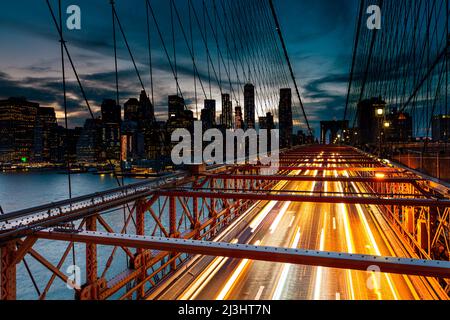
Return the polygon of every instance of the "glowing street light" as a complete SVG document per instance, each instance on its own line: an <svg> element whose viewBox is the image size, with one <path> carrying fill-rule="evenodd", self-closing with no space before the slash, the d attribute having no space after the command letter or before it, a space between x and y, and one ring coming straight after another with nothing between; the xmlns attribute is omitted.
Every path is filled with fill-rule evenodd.
<svg viewBox="0 0 450 320"><path fill-rule="evenodd" d="M380 107L376 109L376 115L380 117L384 115L384 109Z"/></svg>
<svg viewBox="0 0 450 320"><path fill-rule="evenodd" d="M376 173L375 176L377 179L384 179L385 178L385 174L381 173Z"/></svg>

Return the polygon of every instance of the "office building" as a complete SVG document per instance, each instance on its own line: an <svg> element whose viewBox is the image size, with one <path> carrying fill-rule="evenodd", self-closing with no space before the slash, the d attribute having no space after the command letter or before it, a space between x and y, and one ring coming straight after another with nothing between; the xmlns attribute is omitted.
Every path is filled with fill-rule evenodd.
<svg viewBox="0 0 450 320"><path fill-rule="evenodd" d="M51 162L51 157L55 152L56 145L57 123L56 116L54 108L49 108L39 107L37 112L35 132L34 151L34 160L40 162Z"/></svg>
<svg viewBox="0 0 450 320"><path fill-rule="evenodd" d="M290 88L280 89L279 119L280 139L280 148L288 148L292 146L293 125L292 106L292 92Z"/></svg>
<svg viewBox="0 0 450 320"><path fill-rule="evenodd" d="M222 108L221 123L225 128L226 129L232 129L233 127L233 111L232 102L230 99L230 95L228 94L222 94Z"/></svg>
<svg viewBox="0 0 450 320"><path fill-rule="evenodd" d="M433 117L432 122L432 138L434 142L448 142L450 141L449 137L450 131L449 133L450 125L450 115L438 115Z"/></svg>
<svg viewBox="0 0 450 320"><path fill-rule="evenodd" d="M183 116L182 115L185 109L185 102L183 98L177 95L173 95L168 97L168 118Z"/></svg>
<svg viewBox="0 0 450 320"><path fill-rule="evenodd" d="M142 113L142 119L145 121L154 122L155 120L154 106L147 95L145 91L141 91L139 102L141 107Z"/></svg>
<svg viewBox="0 0 450 320"><path fill-rule="evenodd" d="M255 120L256 122L255 115L255 87L251 84L246 84L244 88L244 119L245 125L247 129L255 129Z"/></svg>
<svg viewBox="0 0 450 320"><path fill-rule="evenodd" d="M121 106L116 104L116 101L108 99L103 101L101 108L102 118L102 124L101 128L102 134L102 148L108 160L120 160L120 137L121 115Z"/></svg>
<svg viewBox="0 0 450 320"><path fill-rule="evenodd" d="M371 98L360 102L357 107L358 137L358 144L363 145L375 144L379 143L380 135L383 125L385 118L386 103L380 98Z"/></svg>
<svg viewBox="0 0 450 320"><path fill-rule="evenodd" d="M408 142L412 141L413 137L413 124L412 117L408 113L402 112L398 112L396 108L393 108L390 113L386 115L386 118L384 127L386 142Z"/></svg>
<svg viewBox="0 0 450 320"><path fill-rule="evenodd" d="M271 130L275 129L274 118L273 114L269 112L270 113L267 113L265 117L260 117L259 120L259 129L270 130Z"/></svg>
<svg viewBox="0 0 450 320"><path fill-rule="evenodd" d="M39 104L30 102L23 98L11 98L6 100L0 101L0 162L13 162L28 161L34 157L35 145L36 124L38 115Z"/></svg>
<svg viewBox="0 0 450 320"><path fill-rule="evenodd" d="M245 129L245 125L242 112L242 108L240 106L236 106L235 109L235 129Z"/></svg>
<svg viewBox="0 0 450 320"><path fill-rule="evenodd" d="M77 161L83 163L88 163L93 164L101 162L106 159L106 153L102 147L102 130L103 125L101 119L87 119L82 130L80 137L77 143Z"/></svg>
<svg viewBox="0 0 450 320"><path fill-rule="evenodd" d="M201 120L203 125L203 129L206 130L213 128L216 124L216 101L214 100L208 100L208 99L204 101L204 109L201 110Z"/></svg>
<svg viewBox="0 0 450 320"><path fill-rule="evenodd" d="M137 123L139 121L143 118L143 114L140 102L135 98L130 98L124 105L124 121L133 121Z"/></svg>

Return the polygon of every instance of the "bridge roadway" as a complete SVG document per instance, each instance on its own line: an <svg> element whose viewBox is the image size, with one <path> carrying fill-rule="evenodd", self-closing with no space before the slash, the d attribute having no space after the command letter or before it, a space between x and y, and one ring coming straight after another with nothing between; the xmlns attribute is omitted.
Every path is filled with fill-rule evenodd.
<svg viewBox="0 0 450 320"><path fill-rule="evenodd" d="M277 300L281 299L304 300L366 299L375 300L447 299L447 297L435 279L413 276L379 274L347 270L234 259L218 257L216 258L204 257L196 260L164 287L150 295L150 299L208 300L212 299ZM364 206L356 204L299 203L266 201L248 213L254 215L252 220L232 242L237 243L268 246L297 248L313 250L367 254L381 256L413 257L413 255L388 225L376 206ZM276 189L281 189L313 192L315 191L343 193L343 182L331 182L295 181L297 182L279 182ZM349 177L349 172L326 171L308 171L292 171L291 175L303 174L317 176L331 175L337 178ZM354 182L351 186L353 192L367 192L363 183ZM319 167L321 161L316 159ZM229 232L236 231L232 228Z"/></svg>

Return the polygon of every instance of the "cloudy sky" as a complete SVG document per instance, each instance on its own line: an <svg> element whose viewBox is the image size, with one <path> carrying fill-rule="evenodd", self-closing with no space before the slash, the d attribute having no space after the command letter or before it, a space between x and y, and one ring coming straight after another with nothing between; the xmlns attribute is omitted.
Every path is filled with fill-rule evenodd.
<svg viewBox="0 0 450 320"><path fill-rule="evenodd" d="M358 6L358 0L274 0L290 55L301 89L308 117L317 131L317 120L342 117L352 52L354 30ZM15 96L23 96L42 105L55 107L58 117L62 119L61 68L58 35L44 0L2 0L0 6L0 99ZM82 13L82 29L74 31L65 30L68 46L90 103L96 112L103 98L114 98L114 63L111 26L111 12L109 0L62 0L64 9L73 4L78 5ZM117 9L146 88L150 92L145 10L144 0L117 0ZM154 62L155 105L158 117L162 120L167 112L167 95L176 93L174 81L162 47L155 42L152 51ZM121 38L118 42L119 50L120 103L139 94L141 88L125 47ZM71 125L82 125L88 114L69 65L67 65L68 77L69 116ZM194 109L192 66L187 50L180 50L177 60L183 92L188 104ZM160 22L163 35L170 45L170 23L168 0L150 0ZM175 0L184 20L187 15L185 4L188 0ZM205 70L206 61L199 54L198 59L199 69ZM177 32L177 43L183 43L182 34ZM152 26L153 39L157 37L157 30ZM51 4L57 9L57 1L51 0ZM195 41L200 47L200 40L196 37ZM192 0L198 4L202 0Z"/></svg>

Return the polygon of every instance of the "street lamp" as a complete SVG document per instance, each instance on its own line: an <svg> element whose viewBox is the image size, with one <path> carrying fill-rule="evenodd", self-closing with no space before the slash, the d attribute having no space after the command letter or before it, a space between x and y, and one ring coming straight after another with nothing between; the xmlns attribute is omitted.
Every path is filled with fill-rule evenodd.
<svg viewBox="0 0 450 320"><path fill-rule="evenodd" d="M376 114L378 117L382 117L384 114L384 109L382 107L378 107L376 110Z"/></svg>
<svg viewBox="0 0 450 320"><path fill-rule="evenodd" d="M380 105L375 105L376 111L376 116L378 119L378 129L379 151L379 156L381 155L382 141L383 129L382 131L384 116L384 105L382 105L378 104Z"/></svg>

